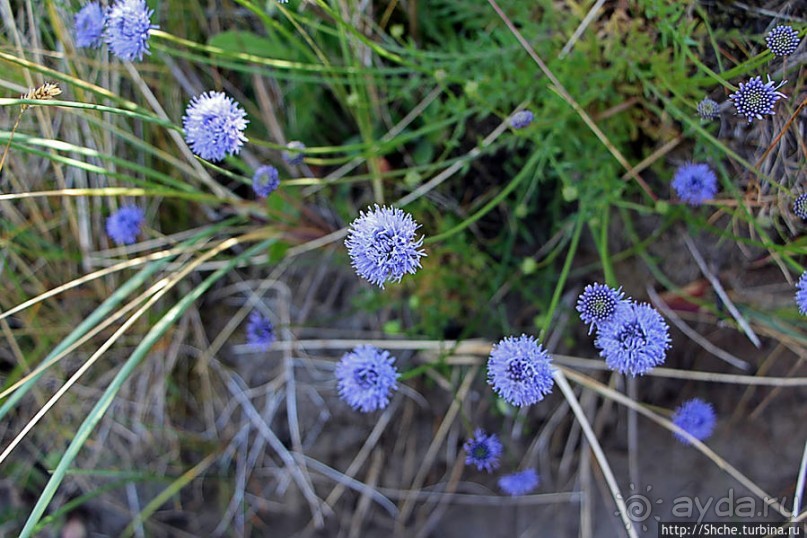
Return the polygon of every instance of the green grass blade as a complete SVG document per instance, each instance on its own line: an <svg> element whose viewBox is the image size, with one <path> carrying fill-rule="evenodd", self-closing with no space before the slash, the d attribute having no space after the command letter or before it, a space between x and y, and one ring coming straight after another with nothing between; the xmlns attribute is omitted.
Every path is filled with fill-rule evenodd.
<svg viewBox="0 0 807 538"><path fill-rule="evenodd" d="M121 368L82 424L54 470L49 481L40 495L20 534L20 538L29 538L68 471L73 461L108 408L124 383L152 347L196 300L219 279L224 276L241 262L259 251L268 247L274 239L267 239L247 249L205 279L202 283L176 303L149 331Z"/></svg>

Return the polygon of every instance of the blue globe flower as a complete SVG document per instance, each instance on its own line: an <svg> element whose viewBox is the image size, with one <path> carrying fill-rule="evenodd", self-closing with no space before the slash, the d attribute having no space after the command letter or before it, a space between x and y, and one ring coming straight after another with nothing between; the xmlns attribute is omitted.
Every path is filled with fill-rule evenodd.
<svg viewBox="0 0 807 538"><path fill-rule="evenodd" d="M194 154L211 161L222 161L227 155L239 154L242 144L248 140L244 134L248 121L245 117L246 113L239 104L222 92L209 91L193 98L190 102L183 117L183 124L186 140Z"/></svg>
<svg viewBox="0 0 807 538"><path fill-rule="evenodd" d="M512 128L517 129L522 129L530 125L534 119L534 115L531 111L527 110L522 110L513 114L510 119L510 124Z"/></svg>
<svg viewBox="0 0 807 538"><path fill-rule="evenodd" d="M74 18L76 38L76 44L79 47L96 48L101 47L104 28L106 21L106 14L104 9L99 2L89 2L77 12Z"/></svg>
<svg viewBox="0 0 807 538"><path fill-rule="evenodd" d="M689 163L680 166L676 171L672 182L672 186L679 198L686 202L691 206L696 206L700 205L705 201L714 198L717 193L718 187L717 177L707 164L701 163Z"/></svg>
<svg viewBox="0 0 807 538"><path fill-rule="evenodd" d="M700 117L705 120L713 120L719 118L720 115L719 104L715 101L709 98L705 98L697 104L697 112Z"/></svg>
<svg viewBox="0 0 807 538"><path fill-rule="evenodd" d="M801 276L797 284L797 291L795 297L796 303L798 307L800 313L807 316L807 270Z"/></svg>
<svg viewBox="0 0 807 538"><path fill-rule="evenodd" d="M354 268L361 277L383 288L386 281L399 282L405 274L414 274L421 265L420 258L426 255L420 248L424 239L414 236L419 226L408 213L396 208L375 205L368 213L361 212L359 217L352 222L345 243Z"/></svg>
<svg viewBox="0 0 807 538"><path fill-rule="evenodd" d="M794 30L791 26L783 25L779 25L774 28L767 34L765 39L769 50L776 56L781 57L793 54L799 45L800 40L798 36L798 32Z"/></svg>
<svg viewBox="0 0 807 538"><path fill-rule="evenodd" d="M793 213L797 216L803 220L807 220L807 192L797 197L794 202L793 207Z"/></svg>
<svg viewBox="0 0 807 538"><path fill-rule="evenodd" d="M141 61L144 54L150 54L148 42L151 30L159 27L151 24L151 18L153 11L148 8L145 0L119 0L107 10L107 21L104 35L104 39L108 45L111 52L120 59L127 61Z"/></svg>
<svg viewBox="0 0 807 538"><path fill-rule="evenodd" d="M511 496L519 496L527 494L531 492L539 486L540 480L537 472L533 469L528 469L523 471L502 476L498 480L499 488L505 493Z"/></svg>
<svg viewBox="0 0 807 538"><path fill-rule="evenodd" d="M600 324L604 323L611 319L616 312L616 308L621 302L625 301L621 288L613 289L604 284L595 283L585 286L583 293L579 296L576 309L580 314L580 318L584 323L589 325L589 332Z"/></svg>
<svg viewBox="0 0 807 538"><path fill-rule="evenodd" d="M716 415L712 405L698 398L694 398L687 401L680 405L675 411L672 417L672 422L679 427L697 439L702 441L711 436L716 423ZM678 433L674 433L675 438L684 444L689 445L690 441Z"/></svg>
<svg viewBox="0 0 807 538"><path fill-rule="evenodd" d="M388 352L369 345L361 345L342 357L335 370L335 375L338 381L338 390L340 398L354 409L366 413L385 408L389 403L391 393L397 389L397 379L399 375L394 365L395 359Z"/></svg>
<svg viewBox="0 0 807 538"><path fill-rule="evenodd" d="M595 344L610 369L633 376L642 375L665 361L666 351L670 346L669 327L660 314L648 304L642 303L627 302L619 304L616 312L610 321L600 325Z"/></svg>
<svg viewBox="0 0 807 538"><path fill-rule="evenodd" d="M768 75L768 82L763 84L760 77L752 77L747 83L741 83L738 91L728 96L734 103L738 115L745 116L748 121L752 122L754 118L761 120L763 115L775 115L774 108L775 103L781 98L786 98L786 95L776 90L786 83L784 81L776 86Z"/></svg>
<svg viewBox="0 0 807 538"><path fill-rule="evenodd" d="M540 401L551 392L554 384L551 356L543 348L534 337L522 334L519 338L506 337L493 346L487 365L487 381L501 398L515 406L531 405Z"/></svg>
<svg viewBox="0 0 807 538"><path fill-rule="evenodd" d="M270 320L259 311L255 310L250 313L246 327L247 343L252 346L259 348L265 351L269 349L276 338L275 334L274 327Z"/></svg>
<svg viewBox="0 0 807 538"><path fill-rule="evenodd" d="M106 225L107 234L116 244L121 245L131 244L135 242L145 218L143 210L135 206L126 206L121 208L107 218Z"/></svg>
<svg viewBox="0 0 807 538"><path fill-rule="evenodd" d="M306 149L306 145L299 141L291 141L286 145L286 149L282 153L282 159L288 164L294 166L301 165L304 161L304 154L301 152Z"/></svg>
<svg viewBox="0 0 807 538"><path fill-rule="evenodd" d="M501 443L495 434L488 435L481 429L476 429L473 436L467 440L463 447L466 453L466 465L475 465L479 471L484 470L491 472L500 466L499 457L501 456L503 448Z"/></svg>
<svg viewBox="0 0 807 538"><path fill-rule="evenodd" d="M253 189L257 197L262 198L266 198L277 189L280 183L278 171L274 166L268 165L264 165L255 170L253 177Z"/></svg>

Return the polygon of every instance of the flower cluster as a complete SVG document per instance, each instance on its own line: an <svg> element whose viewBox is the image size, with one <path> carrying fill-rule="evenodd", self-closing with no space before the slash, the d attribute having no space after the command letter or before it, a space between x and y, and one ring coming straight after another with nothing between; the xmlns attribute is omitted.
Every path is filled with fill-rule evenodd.
<svg viewBox="0 0 807 538"><path fill-rule="evenodd" d="M672 186L678 196L684 201L692 206L696 206L700 205L705 201L714 198L718 190L717 178L714 172L710 169L708 165L703 163L689 163L680 166L676 171L672 182Z"/></svg>
<svg viewBox="0 0 807 538"><path fill-rule="evenodd" d="M795 200L792 208L794 214L803 220L807 220L807 192L798 196Z"/></svg>
<svg viewBox="0 0 807 538"><path fill-rule="evenodd" d="M797 291L795 297L795 299L799 312L803 315L807 316L807 270L801 276L797 284Z"/></svg>
<svg viewBox="0 0 807 538"><path fill-rule="evenodd" d="M497 436L494 434L487 435L482 429L476 429L473 436L467 440L463 447L466 453L466 465L475 465L479 471L484 470L491 472L499 467L499 459L502 453L503 447Z"/></svg>
<svg viewBox="0 0 807 538"><path fill-rule="evenodd" d="M537 473L534 469L529 469L522 471L502 476L498 480L498 486L503 492L511 496L520 496L531 492L540 485L540 479Z"/></svg>
<svg viewBox="0 0 807 538"><path fill-rule="evenodd" d="M295 140L290 142L286 145L286 149L282 153L282 159L288 164L294 166L302 164L304 160L304 154L301 152L307 148L304 143Z"/></svg>
<svg viewBox="0 0 807 538"><path fill-rule="evenodd" d="M259 311L255 310L250 313L246 327L247 341L249 345L265 351L269 349L276 338L273 323Z"/></svg>
<svg viewBox="0 0 807 538"><path fill-rule="evenodd" d="M506 337L493 346L487 365L487 380L497 394L504 400L512 405L521 407L537 403L552 391L554 381L550 355L534 337L521 334L518 338Z"/></svg>
<svg viewBox="0 0 807 538"><path fill-rule="evenodd" d="M513 114L510 119L510 124L512 128L517 129L521 129L525 128L531 124L534 119L534 115L531 111L527 110L522 110Z"/></svg>
<svg viewBox="0 0 807 538"><path fill-rule="evenodd" d="M106 21L106 12L99 2L92 1L88 3L77 12L74 19L76 38L76 44L78 47L97 48L101 46L103 42L103 34Z"/></svg>
<svg viewBox="0 0 807 538"><path fill-rule="evenodd" d="M126 206L121 208L108 217L106 223L106 227L107 233L114 243L120 245L126 245L134 243L141 230L145 217L143 210L135 206Z"/></svg>
<svg viewBox="0 0 807 538"><path fill-rule="evenodd" d="M158 28L150 22L154 11L148 8L145 0L118 0L108 10L106 14L106 24L103 35L103 39L108 45L111 52L120 59L128 61L141 61L144 54L150 54L148 41L152 30Z"/></svg>
<svg viewBox="0 0 807 538"><path fill-rule="evenodd" d="M669 327L658 312L648 304L635 302L624 298L620 288L614 289L598 283L587 285L577 302L577 309L583 322L590 325L589 334L592 328L597 330L594 343L610 369L633 376L642 375L665 361L666 351L670 346Z"/></svg>
<svg viewBox="0 0 807 538"><path fill-rule="evenodd" d="M791 55L798 47L800 40L798 36L798 32L790 26L784 25L780 25L775 27L767 34L765 39L769 50L776 56L782 57Z"/></svg>
<svg viewBox="0 0 807 538"><path fill-rule="evenodd" d="M675 411L672 417L672 422L677 426L682 429L695 438L702 441L710 437L714 429L716 422L716 415L712 405L698 398L694 398L687 401L680 405ZM676 432L674 437L684 444L689 445L690 441Z"/></svg>
<svg viewBox="0 0 807 538"><path fill-rule="evenodd" d="M338 392L340 397L354 409L366 413L385 408L389 403L391 393L397 389L397 379L399 375L395 366L395 358L388 352L369 345L361 345L344 355L335 369L335 375L338 382Z"/></svg>
<svg viewBox="0 0 807 538"><path fill-rule="evenodd" d="M625 301L623 292L619 289L613 289L603 284L595 283L586 286L583 292L579 297L576 307L582 321L589 326L589 335L591 330L608 321L613 318L617 307L621 302Z"/></svg>
<svg viewBox="0 0 807 538"><path fill-rule="evenodd" d="M628 302L619 305L612 319L600 327L594 343L610 369L633 376L641 375L664 363L666 356L666 351L670 346L669 327L660 314L652 307L645 303Z"/></svg>
<svg viewBox="0 0 807 538"><path fill-rule="evenodd" d="M280 183L278 171L273 165L262 165L254 173L252 182L253 190L258 198L266 198L277 189Z"/></svg>
<svg viewBox="0 0 807 538"><path fill-rule="evenodd" d="M377 205L366 212L360 212L360 216L352 222L345 243L354 268L361 277L383 289L386 282L399 282L405 274L414 274L421 265L420 258L426 254L420 248L424 239L415 237L418 225L411 216L400 209Z"/></svg>
<svg viewBox="0 0 807 538"><path fill-rule="evenodd" d="M248 124L246 113L237 102L222 92L210 91L195 97L191 100L183 117L183 124L186 140L194 154L204 159L214 161L222 161L226 156L239 153L242 146L247 139L243 132Z"/></svg>
<svg viewBox="0 0 807 538"><path fill-rule="evenodd" d="M105 42L113 54L124 61L141 61L144 54L149 54L149 40L152 30L159 28L150 21L154 11L148 8L145 0L119 0L106 9L97 1L92 1L83 6L74 16L74 27L77 47L86 48L98 48Z"/></svg>
<svg viewBox="0 0 807 538"><path fill-rule="evenodd" d="M762 120L764 115L775 115L774 108L775 103L781 98L787 98L784 94L777 90L787 81L784 81L777 85L768 77L768 83L762 83L761 78L758 76L752 78L746 83L740 83L739 89L728 97L733 101L738 115L743 116L751 123L754 119Z"/></svg>
<svg viewBox="0 0 807 538"><path fill-rule="evenodd" d="M590 335L594 331L594 344L609 369L629 376L641 376L664 363L671 343L669 326L655 307L626 298L622 289L594 282L585 287L575 306ZM396 283L420 270L424 238L417 235L420 227L412 215L396 207L375 205L361 212L349 226L344 244L358 276L383 289L388 282ZM550 355L537 338L525 335L504 337L492 346L487 362L486 380L495 394L505 402L517 408L536 404L552 393L556 372ZM152 23L153 12L144 0L113 0L107 9L98 1L87 2L74 16L76 46L95 49L106 43L111 53L124 61L140 61L150 53L149 40L157 26ZM223 92L209 91L192 97L181 119L184 135L191 152L203 159L216 162L240 153L246 141L247 114L238 102ZM387 408L401 378L391 352L369 345L359 345L342 356L333 371L339 397L357 412L369 413ZM776 84L768 75L766 84L757 75L744 82L729 96L738 115L752 122L774 114L777 101L788 96L778 91L787 81ZM698 206L718 195L718 177L706 163L688 163L678 167L670 184L677 197L691 206ZM717 419L713 405L697 398L686 401L674 411L672 422L697 440L707 439L714 430ZM477 428L463 445L466 464L489 473L499 469L504 447L498 436ZM124 245L135 243L145 220L144 211L136 206L124 206L106 219L106 233L115 244ZM250 313L245 328L247 344L267 351L276 341L275 328L270 319L257 310ZM504 494L515 496L529 494L541 484L537 471L530 468L498 477L498 486ZM770 51L777 56L793 55L799 45L798 33L789 26L776 26L764 38ZM251 184L257 198L266 198L279 187L279 170L268 163L255 169ZM299 141L288 142L280 157L290 166L302 165L307 146ZM706 121L720 118L720 104L707 97L697 104L697 114ZM530 110L519 110L505 121L514 129L526 129L536 118ZM795 300L800 313L807 316L807 271L797 282ZM807 221L807 193L795 199L792 213ZM60 92L59 88L45 85L43 91ZM689 445L687 438L676 433L677 440Z"/></svg>
<svg viewBox="0 0 807 538"><path fill-rule="evenodd" d="M719 104L715 101L709 98L705 98L697 104L697 112L700 117L705 120L713 120L719 118L720 115Z"/></svg>

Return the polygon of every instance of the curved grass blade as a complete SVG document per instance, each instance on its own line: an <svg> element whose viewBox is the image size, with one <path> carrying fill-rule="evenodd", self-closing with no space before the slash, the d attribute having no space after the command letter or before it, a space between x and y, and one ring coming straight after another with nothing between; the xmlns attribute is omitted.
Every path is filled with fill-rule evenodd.
<svg viewBox="0 0 807 538"><path fill-rule="evenodd" d="M275 239L267 239L251 247L229 260L226 264L213 273L172 307L150 330L120 369L77 431L75 436L65 451L22 529L20 538L29 538L68 471L73 461L108 408L124 383L148 352L193 303L216 282L241 262L259 251L268 247Z"/></svg>

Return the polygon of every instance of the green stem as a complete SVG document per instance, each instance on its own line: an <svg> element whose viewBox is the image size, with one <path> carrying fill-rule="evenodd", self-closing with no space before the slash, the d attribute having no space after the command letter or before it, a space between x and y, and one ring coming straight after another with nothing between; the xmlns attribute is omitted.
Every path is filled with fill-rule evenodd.
<svg viewBox="0 0 807 538"><path fill-rule="evenodd" d="M583 227L585 212L582 207L579 208L570 246L560 275L557 283L548 309L545 316L544 326L541 330L539 336L539 340L543 340L551 322L567 280L576 252Z"/></svg>
<svg viewBox="0 0 807 538"><path fill-rule="evenodd" d="M428 238L423 242L427 244L435 243L450 237L462 231L469 226L480 219L494 208L503 200L529 175L529 172L544 155L542 152L537 152L532 155L529 161L515 177L497 195L471 216L464 220L456 226L440 234Z"/></svg>

